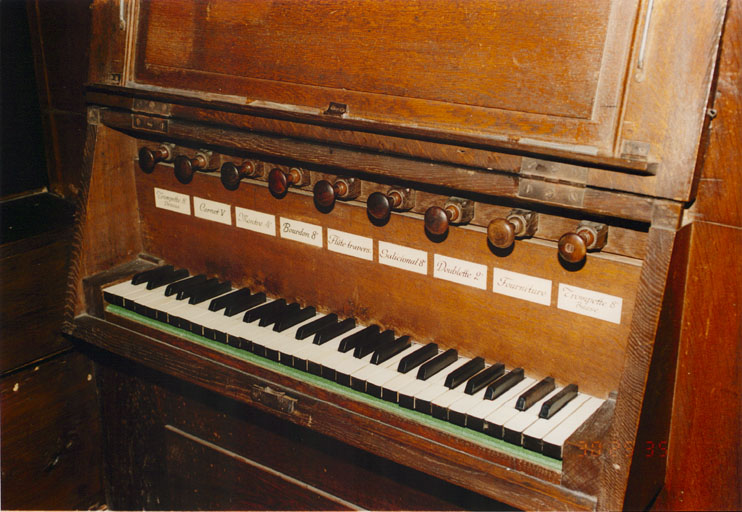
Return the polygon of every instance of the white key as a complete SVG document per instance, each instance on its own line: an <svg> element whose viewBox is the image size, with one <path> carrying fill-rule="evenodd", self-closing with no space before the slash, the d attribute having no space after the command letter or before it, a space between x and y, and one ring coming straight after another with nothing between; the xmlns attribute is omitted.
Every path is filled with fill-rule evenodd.
<svg viewBox="0 0 742 512"><path fill-rule="evenodd" d="M399 364L402 359L418 350L422 345L413 341L410 347L378 366L367 378L367 384L371 384L378 387L383 387L386 383L400 375L401 375L398 371Z"/></svg>
<svg viewBox="0 0 742 512"><path fill-rule="evenodd" d="M513 409L515 413L503 424L505 440L514 444L522 445L522 432L538 419L538 415L541 408L542 404L552 397L560 392L562 388L558 387L553 390L525 411L520 411Z"/></svg>
<svg viewBox="0 0 742 512"><path fill-rule="evenodd" d="M447 410L452 404L465 397L469 396L464 393L465 382L453 389L445 388L447 391L433 399L431 403L434 408L437 407L443 410L441 416L441 412L433 412L433 415L441 419L448 420L448 415Z"/></svg>
<svg viewBox="0 0 742 512"><path fill-rule="evenodd" d="M450 390L451 389L445 386L445 376L443 381L434 383L420 391L414 395L417 411L417 404L418 400L432 403L434 400ZM457 366L456 368L450 366L442 371L447 375L459 367ZM462 366L470 361L470 358L462 357L456 362L458 363L463 360Z"/></svg>
<svg viewBox="0 0 742 512"><path fill-rule="evenodd" d="M197 325L201 326L202 330L196 334L204 335L203 329L214 329L213 325L218 325L220 321L224 318L224 311L222 310L216 312L209 309L210 300L193 306L198 309L194 311L193 316L189 316L188 320Z"/></svg>
<svg viewBox="0 0 742 512"><path fill-rule="evenodd" d="M320 363L328 368L334 369L356 359L353 355L353 351L352 349L346 352L342 352L336 351L333 355L329 355L325 360ZM342 339L341 340L363 330L368 326L360 325L341 336L338 337Z"/></svg>
<svg viewBox="0 0 742 512"><path fill-rule="evenodd" d="M289 344L294 345L299 345L306 348L307 343L311 344L312 336L303 340L297 340L295 336L299 328L308 323L310 323L324 316L320 314L303 321L296 325L280 333L273 330L273 324L262 328L265 332L260 337L254 341L262 345L267 349L282 352L285 346Z"/></svg>
<svg viewBox="0 0 742 512"><path fill-rule="evenodd" d="M317 351L321 346L326 350L325 345L333 345L337 348L335 342L340 343L338 338L342 339L342 335L322 345L313 345L314 336L310 336L302 340L296 339L296 334L300 326L324 317L324 314L318 314L308 320L281 333L283 340L275 347L280 353L292 358L296 355L300 358L306 359L304 352L308 350Z"/></svg>
<svg viewBox="0 0 742 512"><path fill-rule="evenodd" d="M140 285L133 289L124 296L123 296L125 306L127 302L138 303L141 300L146 300L150 298L158 298L162 296L161 290L147 290L145 286Z"/></svg>
<svg viewBox="0 0 742 512"><path fill-rule="evenodd" d="M465 426L466 414L469 410L480 404L484 401L484 397L486 393L487 388L486 386L479 391L471 395L467 395L464 391L462 396L448 407L449 411L449 420L462 426ZM460 415L458 416L464 416L459 420L454 420L453 413Z"/></svg>
<svg viewBox="0 0 742 512"><path fill-rule="evenodd" d="M396 367L401 359L412 352L420 346L415 344L414 344L386 361L377 365L369 362L369 364L355 371L350 378L366 382L372 375L392 366Z"/></svg>
<svg viewBox="0 0 742 512"><path fill-rule="evenodd" d="M567 439L586 421L597 411L605 400L591 397L564 421L546 435L543 439L544 446L543 453L547 455L561 459L563 446Z"/></svg>
<svg viewBox="0 0 742 512"><path fill-rule="evenodd" d="M306 361L306 367L307 371L311 371L310 363L313 363L319 366L322 366L323 362L335 354L342 340L342 336L339 336L321 345L317 345L311 342L311 337L306 340L301 341L302 344L308 340L309 346L296 353L295 357Z"/></svg>
<svg viewBox="0 0 742 512"><path fill-rule="evenodd" d="M408 372L403 374L397 373L395 377L384 383L384 388L386 391L390 391L395 395L404 388L411 385L415 382L417 382L417 374L421 365L416 366L418 367L412 369ZM428 359L426 362L431 360L444 352L440 351L433 357Z"/></svg>
<svg viewBox="0 0 742 512"><path fill-rule="evenodd" d="M134 285L129 281L125 281L117 284L106 287L102 291L118 296L122 298L132 293L134 293L144 288L146 289L146 283L142 283L138 285Z"/></svg>
<svg viewBox="0 0 742 512"><path fill-rule="evenodd" d="M585 402L590 398L590 396L579 392L572 400L550 418L540 418L523 431L524 438L528 437L536 440L540 440L565 420Z"/></svg>
<svg viewBox="0 0 742 512"><path fill-rule="evenodd" d="M416 379L407 386L399 391L400 403L404 403L402 396L411 397L416 404L419 395L424 394L426 396L432 393L425 394L426 390L434 390L434 394L432 398L441 394L447 390L443 385L448 374L467 363L469 359L464 357L460 357L453 363L449 365L433 376L426 380L420 380Z"/></svg>
<svg viewBox="0 0 742 512"><path fill-rule="evenodd" d="M479 404L467 411L467 416L483 420L508 403L515 397L517 397L533 385L537 381L527 377L505 392L494 400L484 400Z"/></svg>
<svg viewBox="0 0 742 512"><path fill-rule="evenodd" d="M441 419L446 419L450 420L448 412L455 404L459 404L458 409L454 409L454 411L462 414L462 410L468 409L480 403L484 398L486 387L473 395L466 394L466 388L467 380L455 388L450 390L433 400L433 405L442 408L446 410L441 417L440 408L437 413L433 410L433 415ZM463 418L457 423L463 426L464 420ZM485 371L492 366L488 365L481 371Z"/></svg>

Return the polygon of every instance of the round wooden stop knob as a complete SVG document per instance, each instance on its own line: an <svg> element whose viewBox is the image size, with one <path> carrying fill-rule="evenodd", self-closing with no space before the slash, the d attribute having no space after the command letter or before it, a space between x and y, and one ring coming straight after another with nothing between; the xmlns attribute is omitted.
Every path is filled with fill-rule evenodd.
<svg viewBox="0 0 742 512"><path fill-rule="evenodd" d="M581 261L586 257L587 249L591 242L588 238L588 232L579 232L577 233L571 232L563 235L558 242L558 251L561 258L570 263L577 263Z"/></svg>
<svg viewBox="0 0 742 512"><path fill-rule="evenodd" d="M442 208L438 206L432 206L426 210L424 218L425 229L431 234L440 236L446 233L449 227L449 224L453 216L453 211L447 208Z"/></svg>
<svg viewBox="0 0 742 512"><path fill-rule="evenodd" d="M313 191L315 204L322 208L330 208L338 197L344 197L348 192L348 185L340 179L333 184L326 180L320 180L315 185Z"/></svg>
<svg viewBox="0 0 742 512"><path fill-rule="evenodd" d="M269 172L268 179L269 189L274 196L281 197L286 194L289 186L293 184L300 183L302 180L302 174L300 170L296 168L292 168L287 172L285 172L279 168L274 168Z"/></svg>
<svg viewBox="0 0 742 512"><path fill-rule="evenodd" d="M232 162L225 162L222 166L220 172L220 178L224 187L229 190L236 190L239 186L240 180L247 177L253 176L255 172L254 166L251 162L247 161L239 165Z"/></svg>
<svg viewBox="0 0 742 512"><path fill-rule="evenodd" d="M153 150L146 147L141 148L138 153L139 161L139 165L142 171L149 174L149 173L153 172L155 165L160 162L170 158L170 151L168 147L164 146L160 146L159 148Z"/></svg>
<svg viewBox="0 0 742 512"><path fill-rule="evenodd" d="M491 221L488 226L487 231L487 235L488 239L493 246L503 249L509 248L514 242L516 237L524 228L516 224L520 222L516 219L513 221L503 218L499 218Z"/></svg>
<svg viewBox="0 0 742 512"><path fill-rule="evenodd" d="M403 198L396 192L393 191L388 194L377 192L370 194L367 200L367 211L369 216L376 220L383 221L389 217L393 209L401 204Z"/></svg>
<svg viewBox="0 0 742 512"><path fill-rule="evenodd" d="M192 180L195 172L202 170L206 167L207 163L206 159L202 154L197 154L193 159L185 155L180 155L175 158L174 165L174 169L175 175L178 181L184 184L189 184Z"/></svg>

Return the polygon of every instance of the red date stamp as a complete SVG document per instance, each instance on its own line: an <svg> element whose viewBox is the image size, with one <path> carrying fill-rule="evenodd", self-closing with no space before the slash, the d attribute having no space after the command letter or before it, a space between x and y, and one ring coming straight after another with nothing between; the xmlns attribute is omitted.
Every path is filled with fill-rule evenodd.
<svg viewBox="0 0 742 512"><path fill-rule="evenodd" d="M577 446L581 452L580 457L598 457L605 453L611 457L617 455L618 450L623 450L630 453L634 445L630 442L621 443L614 441L607 443L600 441L580 441ZM655 457L664 458L667 456L667 440L660 441L645 441L644 446L644 457L649 458Z"/></svg>

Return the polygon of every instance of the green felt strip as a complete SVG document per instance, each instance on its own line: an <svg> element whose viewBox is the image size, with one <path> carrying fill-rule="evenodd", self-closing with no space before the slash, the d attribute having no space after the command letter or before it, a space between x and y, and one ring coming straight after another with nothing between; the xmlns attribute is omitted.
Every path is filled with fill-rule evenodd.
<svg viewBox="0 0 742 512"><path fill-rule="evenodd" d="M315 375L298 370L258 356L250 352L208 339L185 330L152 319L115 305L107 305L106 311L167 333L181 337L195 343L249 362L256 365L296 379L308 382L317 387L345 395L355 400L368 404L392 414L407 418L453 435L524 460L558 471L562 471L562 462L543 455L489 436L479 432L447 422L419 412L407 409L381 399L365 394Z"/></svg>

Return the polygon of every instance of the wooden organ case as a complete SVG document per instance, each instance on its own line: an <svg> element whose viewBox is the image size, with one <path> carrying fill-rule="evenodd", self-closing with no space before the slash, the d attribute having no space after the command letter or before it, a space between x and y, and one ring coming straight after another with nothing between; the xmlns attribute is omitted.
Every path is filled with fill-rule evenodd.
<svg viewBox="0 0 742 512"><path fill-rule="evenodd" d="M96 349L107 442L141 446L147 435L161 445L139 460L130 454L128 470L108 470L109 506L181 509L211 505L188 492L211 471L222 493L255 487L242 498L218 506L245 508L415 508L492 506L454 499L439 506L406 486L404 474L445 490L451 487L523 509L629 509L646 507L662 485L676 355L678 286L673 285L673 260L685 205L693 198L695 173L726 4L722 0L678 4L668 1L613 0L562 2L486 0L376 1L95 0L93 6L88 127L75 261L70 279L66 332ZM573 384L594 407L558 444L544 430L542 438L470 412L488 406L430 402L428 409L401 404L402 386L389 397L381 380L339 382L323 365L292 346L272 327L240 326L242 311L220 340L214 325L141 301L125 294L133 275L168 264L237 288L329 315L388 332L468 358L503 364L508 375L519 367L534 382L551 376L557 388ZM198 432L154 409L146 417L132 404L166 378L169 396L205 389L217 421L242 427L256 421L267 437L237 442L242 433L209 426ZM389 462L404 477L367 476L343 483L344 466L327 461L345 448ZM186 484L178 469L201 458L204 467ZM287 429L299 436L296 446L281 449L279 433ZM291 456L315 458L315 468L297 470ZM169 442L175 437L195 445L191 453ZM242 423L227 419L237 407ZM303 436L321 440L311 449Z"/></svg>

